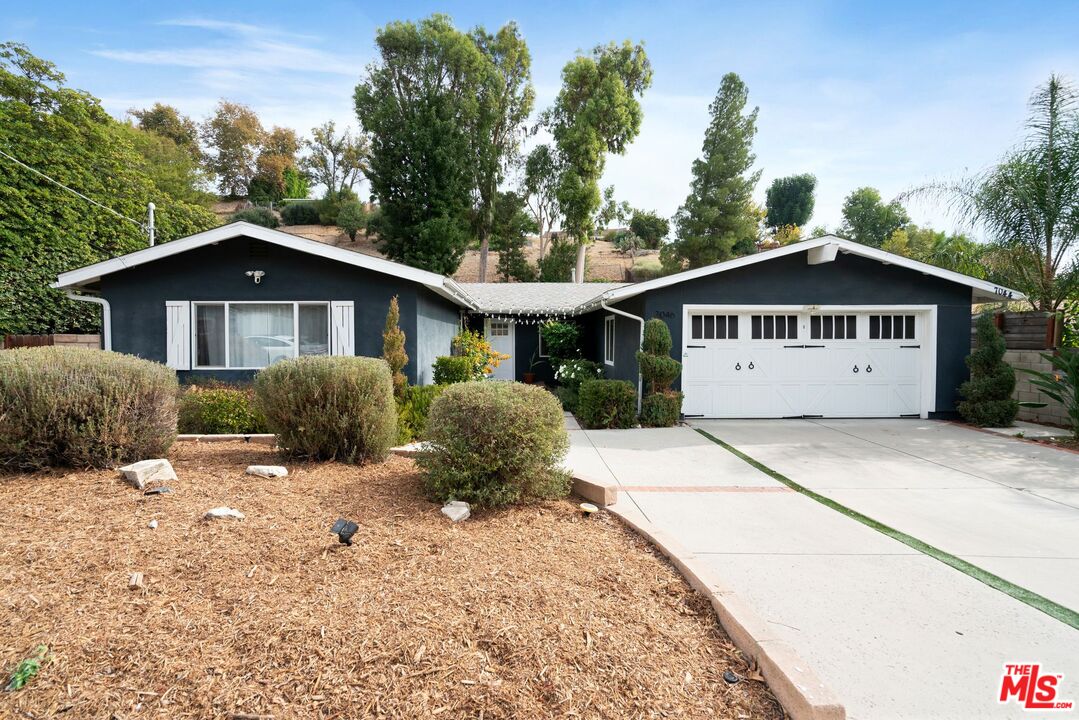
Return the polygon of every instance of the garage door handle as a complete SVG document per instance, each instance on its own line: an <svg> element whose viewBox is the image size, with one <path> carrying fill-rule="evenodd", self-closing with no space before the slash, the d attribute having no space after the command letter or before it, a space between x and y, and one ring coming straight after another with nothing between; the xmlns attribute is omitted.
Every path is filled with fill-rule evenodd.
<svg viewBox="0 0 1079 720"><path fill-rule="evenodd" d="M748 369L751 370L755 369L754 363L751 361L748 366Z"/></svg>
<svg viewBox="0 0 1079 720"><path fill-rule="evenodd" d="M741 370L741 366L740 363L736 363L735 369L736 371L740 371Z"/></svg>
<svg viewBox="0 0 1079 720"><path fill-rule="evenodd" d="M853 368L853 373L857 373L860 371L858 366L856 364Z"/></svg>

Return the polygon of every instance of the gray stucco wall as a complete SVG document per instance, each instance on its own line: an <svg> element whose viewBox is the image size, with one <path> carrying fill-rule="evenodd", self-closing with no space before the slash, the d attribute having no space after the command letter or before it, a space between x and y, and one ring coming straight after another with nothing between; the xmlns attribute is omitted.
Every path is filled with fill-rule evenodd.
<svg viewBox="0 0 1079 720"><path fill-rule="evenodd" d="M356 355L381 356L382 333L390 300L396 294L400 300L400 326L406 335L406 350L411 360L404 370L410 382L417 383L418 358L450 352L447 328L456 328L456 306L414 282L241 236L105 276L101 281L101 294L111 303L113 349L159 362L166 361L166 300L213 301L235 300L298 301L354 301ZM210 376L231 381L249 380L254 371L234 370L179 371L180 380ZM244 272L256 268L267 273L257 286ZM422 303L424 340L422 353L418 348L420 307ZM445 348L436 347L445 339Z"/></svg>
<svg viewBox="0 0 1079 720"><path fill-rule="evenodd" d="M649 319L657 316L667 322L673 338L672 356L681 361L682 305L690 304L793 305L876 305L901 304L938 306L936 407L939 414L951 414L958 399L957 388L969 376L964 360L970 349L971 288L903 268L856 256L840 254L834 262L808 266L805 253L796 254L650 291L614 306ZM640 326L627 320L618 324L618 356L615 368L608 368L608 376L635 381L637 370L635 356L623 354L622 349L637 343Z"/></svg>
<svg viewBox="0 0 1079 720"><path fill-rule="evenodd" d="M416 384L425 385L433 384L433 364L437 357L450 354L453 338L461 327L459 308L423 288L418 295L416 322L417 331L415 340L416 352L414 361L410 361L415 374L410 376L410 380Z"/></svg>

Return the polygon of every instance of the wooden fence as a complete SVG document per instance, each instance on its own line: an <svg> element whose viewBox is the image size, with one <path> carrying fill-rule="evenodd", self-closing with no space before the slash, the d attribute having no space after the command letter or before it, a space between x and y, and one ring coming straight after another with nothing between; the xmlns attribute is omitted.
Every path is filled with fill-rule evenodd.
<svg viewBox="0 0 1079 720"><path fill-rule="evenodd" d="M101 336L97 334L52 334L50 335L8 335L4 337L3 349L8 349L24 347L53 346L78 347L101 349Z"/></svg>
<svg viewBox="0 0 1079 720"><path fill-rule="evenodd" d="M1003 312L994 314L994 322L1004 336L1007 348L1017 350L1043 350L1059 347L1063 326L1057 314L1045 312ZM974 334L975 316L972 320L972 338Z"/></svg>

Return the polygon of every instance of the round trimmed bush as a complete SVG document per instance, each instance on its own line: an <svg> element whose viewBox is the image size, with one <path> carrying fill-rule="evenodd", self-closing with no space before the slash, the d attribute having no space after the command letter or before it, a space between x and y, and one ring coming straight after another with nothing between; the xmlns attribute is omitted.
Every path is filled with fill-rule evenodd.
<svg viewBox="0 0 1079 720"><path fill-rule="evenodd" d="M248 388L222 386L218 387L207 387L191 386L181 394L179 406L178 427L181 433L213 434L256 433L266 432L264 418L253 408L253 392Z"/></svg>
<svg viewBox="0 0 1079 720"><path fill-rule="evenodd" d="M636 389L629 381L606 379L595 379L583 381L579 390L576 416L586 428L633 428L637 423L636 400Z"/></svg>
<svg viewBox="0 0 1079 720"><path fill-rule="evenodd" d="M665 390L648 395L643 398L640 417L641 425L645 427L670 427L675 425L679 420L683 398L683 394L675 391Z"/></svg>
<svg viewBox="0 0 1079 720"><path fill-rule="evenodd" d="M433 365L434 377L434 382L439 385L446 385L467 382L473 379L473 363L469 358L462 356L439 356Z"/></svg>
<svg viewBox="0 0 1079 720"><path fill-rule="evenodd" d="M255 407L263 416L270 431L276 434L279 447L290 455L322 460L337 460L352 463L378 462L384 460L397 436L397 415L390 370L385 361L377 358L334 356L306 356L277 362L259 372L254 381Z"/></svg>
<svg viewBox="0 0 1079 720"><path fill-rule="evenodd" d="M103 467L164 456L176 437L178 384L174 372L167 367L129 355L82 348L38 347L0 351L0 465L23 470L34 470L50 466Z"/></svg>
<svg viewBox="0 0 1079 720"><path fill-rule="evenodd" d="M560 466L569 446L561 405L551 394L539 387L518 383L475 381L448 386L432 403L427 422L426 437L433 448L418 457L417 462L426 471L425 484L428 494L437 501L461 500L480 507L496 507L527 500L566 496L569 491L569 476Z"/></svg>

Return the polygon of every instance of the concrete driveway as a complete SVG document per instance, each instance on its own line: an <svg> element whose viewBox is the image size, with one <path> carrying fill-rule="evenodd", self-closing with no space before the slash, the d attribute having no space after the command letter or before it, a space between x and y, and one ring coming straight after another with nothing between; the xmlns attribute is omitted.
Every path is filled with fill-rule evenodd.
<svg viewBox="0 0 1079 720"><path fill-rule="evenodd" d="M1041 662L1044 672L1064 674L1058 698L1079 701L1079 630L784 485L688 427L651 430L571 431L570 466L591 478L620 484L619 505L639 512L709 564L724 583L755 607L776 637L791 645L846 705L850 718L947 718L1030 717L1016 705L997 703L1004 663ZM1079 456L942 423L921 421L703 421L695 424L793 481L1062 604L1079 608Z"/></svg>

